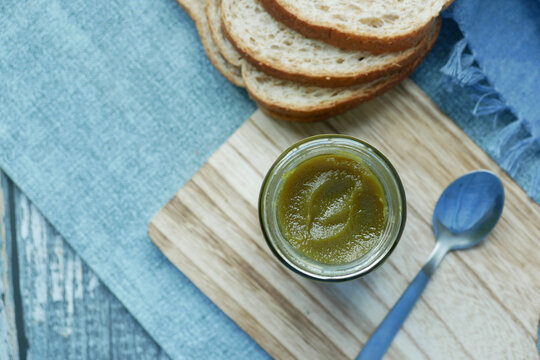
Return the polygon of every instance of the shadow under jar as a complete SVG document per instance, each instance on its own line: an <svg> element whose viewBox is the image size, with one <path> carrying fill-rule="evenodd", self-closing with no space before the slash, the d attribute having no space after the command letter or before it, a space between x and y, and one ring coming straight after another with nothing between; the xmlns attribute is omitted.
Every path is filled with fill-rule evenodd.
<svg viewBox="0 0 540 360"><path fill-rule="evenodd" d="M392 252L401 237L406 219L406 201L403 186L396 171L389 161L374 147L358 139L342 135L318 135L300 141L283 152L271 167L263 182L259 199L259 215L262 231L267 243L275 256L289 268L309 278L324 281L343 281L363 276L380 266Z"/></svg>

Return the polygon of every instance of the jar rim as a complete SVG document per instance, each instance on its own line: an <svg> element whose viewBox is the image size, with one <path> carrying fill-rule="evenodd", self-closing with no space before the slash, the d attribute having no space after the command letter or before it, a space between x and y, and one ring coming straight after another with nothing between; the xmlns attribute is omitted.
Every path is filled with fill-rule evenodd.
<svg viewBox="0 0 540 360"><path fill-rule="evenodd" d="M320 134L303 139L295 143L290 146L280 154L269 169L262 183L258 201L258 212L261 229L266 242L274 255L287 267L297 273L312 279L328 282L336 282L350 280L364 276L373 271L383 264L395 249L401 238L406 222L406 199L404 187L396 170L392 164L378 149L366 142L357 138L348 135L336 134ZM315 273L302 268L283 253L282 251L278 250L274 240L272 240L264 218L266 209L265 202L265 198L268 193L268 188L271 180L275 174L276 169L281 165L286 158L295 152L301 151L310 149L301 149L300 146L322 139L341 139L350 141L354 144L359 145L363 149L369 150L369 154L374 158L382 162L394 182L400 202L400 208L399 217L400 223L390 246L384 249L383 253L366 266L348 274L334 276Z"/></svg>

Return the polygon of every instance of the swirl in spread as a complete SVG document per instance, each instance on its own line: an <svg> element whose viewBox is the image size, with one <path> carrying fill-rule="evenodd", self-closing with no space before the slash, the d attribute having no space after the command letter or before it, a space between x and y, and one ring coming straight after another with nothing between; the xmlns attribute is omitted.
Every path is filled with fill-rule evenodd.
<svg viewBox="0 0 540 360"><path fill-rule="evenodd" d="M369 168L359 160L339 155L319 155L302 163L285 175L279 191L277 206L277 216L280 229L285 239L296 249L308 257L325 264L342 264L356 260L376 245L385 226L387 211L383 188L379 180Z"/></svg>

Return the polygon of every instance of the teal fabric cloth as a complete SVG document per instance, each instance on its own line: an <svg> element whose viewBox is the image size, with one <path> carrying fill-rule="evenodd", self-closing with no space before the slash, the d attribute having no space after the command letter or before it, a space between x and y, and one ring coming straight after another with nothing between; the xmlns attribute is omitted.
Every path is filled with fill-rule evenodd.
<svg viewBox="0 0 540 360"><path fill-rule="evenodd" d="M266 353L229 319L185 277L168 262L147 237L147 226L151 217L256 108L245 92L233 86L220 76L207 59L201 46L193 23L174 0L118 0L100 1L64 0L5 0L0 6L0 166L19 186L151 335L173 358L254 359L267 357ZM445 20L439 41L412 78L473 138L488 152L493 140L516 116L511 112L473 115L479 97L441 71L456 51L455 46L462 36L455 23ZM531 178L516 172L516 179L524 186L530 186ZM527 164L538 165L538 159L530 155Z"/></svg>

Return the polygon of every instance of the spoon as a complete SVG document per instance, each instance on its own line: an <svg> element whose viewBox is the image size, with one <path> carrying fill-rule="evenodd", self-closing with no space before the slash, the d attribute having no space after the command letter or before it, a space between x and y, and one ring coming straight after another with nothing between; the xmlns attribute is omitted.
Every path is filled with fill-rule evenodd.
<svg viewBox="0 0 540 360"><path fill-rule="evenodd" d="M382 358L433 274L443 258L450 251L467 249L477 245L487 236L497 223L503 210L504 200L504 191L502 183L498 177L489 171L475 171L462 176L450 184L441 195L435 207L433 218L433 230L437 239L435 247L426 263L368 341L356 360L370 360Z"/></svg>

